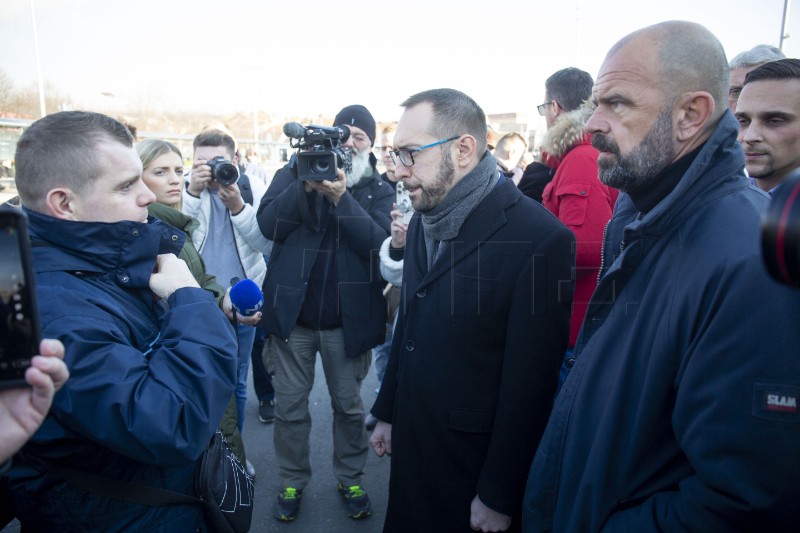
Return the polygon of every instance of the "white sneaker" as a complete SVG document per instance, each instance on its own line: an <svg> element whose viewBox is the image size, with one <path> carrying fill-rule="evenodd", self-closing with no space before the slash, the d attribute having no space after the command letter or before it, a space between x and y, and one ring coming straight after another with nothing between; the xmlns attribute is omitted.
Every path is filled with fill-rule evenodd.
<svg viewBox="0 0 800 533"><path fill-rule="evenodd" d="M256 473L253 464L248 460L246 460L246 470L249 476L251 476L254 480L256 476Z"/></svg>

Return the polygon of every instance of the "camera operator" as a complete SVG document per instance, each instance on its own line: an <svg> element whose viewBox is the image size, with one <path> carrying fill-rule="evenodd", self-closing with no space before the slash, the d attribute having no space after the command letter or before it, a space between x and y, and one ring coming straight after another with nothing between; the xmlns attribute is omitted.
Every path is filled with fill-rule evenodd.
<svg viewBox="0 0 800 533"><path fill-rule="evenodd" d="M196 219L200 224L191 234L193 243L199 252L206 266L206 270L227 286L230 279L252 279L256 284L261 285L266 271L264 256L270 254L272 243L263 237L259 229L254 206L261 198L246 175L239 175L235 139L221 130L209 129L198 134L193 141L194 153L193 165L188 185L183 194L183 213ZM255 338L254 326L260 319L255 315L250 319L242 318L237 326L238 354L238 380L235 393L237 402L238 428L242 433L246 403L247 385L246 380L251 353ZM252 465L247 464L251 475L255 473Z"/></svg>
<svg viewBox="0 0 800 533"><path fill-rule="evenodd" d="M381 179L375 167L376 160L371 151L376 132L375 120L363 105L345 107L335 118L334 126L346 125L351 132L338 147L328 138L326 144L334 154L339 148L351 150L352 164L349 171L328 167L337 179L307 179L299 163L317 157L314 149L293 157L293 161L276 173L258 209L258 222L263 234L275 242L264 287L266 309L261 324L270 335L264 351L265 366L272 376L275 390L275 417L274 442L281 486L275 516L284 522L295 519L302 491L310 479L309 442L311 423L307 401L313 383L316 354L319 350L333 407L333 471L339 482L338 488L351 518L362 518L371 515L370 501L360 484L368 450L360 388L371 362L370 350L385 340L386 309L382 294L383 283L378 272L378 250L389 233L393 188ZM324 150L319 153L323 162L328 156Z"/></svg>

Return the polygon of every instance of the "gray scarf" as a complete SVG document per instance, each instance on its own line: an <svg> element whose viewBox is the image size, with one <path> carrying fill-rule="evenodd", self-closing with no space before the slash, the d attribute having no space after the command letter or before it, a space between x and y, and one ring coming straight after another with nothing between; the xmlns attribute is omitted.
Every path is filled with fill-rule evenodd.
<svg viewBox="0 0 800 533"><path fill-rule="evenodd" d="M467 217L472 211L491 191L499 179L496 160L491 153L487 151L477 166L460 180L440 203L428 212L421 215L421 219L428 258L428 269L433 263L441 241L445 241L455 238Z"/></svg>

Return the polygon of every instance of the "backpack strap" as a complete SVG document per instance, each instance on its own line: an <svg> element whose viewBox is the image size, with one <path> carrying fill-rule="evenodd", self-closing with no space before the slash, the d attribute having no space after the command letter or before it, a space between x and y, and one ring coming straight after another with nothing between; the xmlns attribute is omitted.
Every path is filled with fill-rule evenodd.
<svg viewBox="0 0 800 533"><path fill-rule="evenodd" d="M201 504L202 500L185 494L155 487L137 484L60 465L51 464L49 470L61 477L66 481L87 491L136 504L151 506L161 506L181 504Z"/></svg>
<svg viewBox="0 0 800 533"><path fill-rule="evenodd" d="M240 174L237 184L240 190L241 195L243 200L249 205L253 206L254 198L253 192L251 187L250 180L248 176L244 174Z"/></svg>

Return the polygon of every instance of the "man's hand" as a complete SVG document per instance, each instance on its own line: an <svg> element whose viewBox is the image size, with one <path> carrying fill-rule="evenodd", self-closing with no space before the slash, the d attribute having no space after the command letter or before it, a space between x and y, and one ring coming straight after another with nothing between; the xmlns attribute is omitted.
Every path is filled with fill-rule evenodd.
<svg viewBox="0 0 800 533"><path fill-rule="evenodd" d="M233 313L233 306L230 297L230 292L231 288L229 287L226 291L222 301L222 309L229 320L233 321L234 318ZM236 315L237 321L244 325L255 326L260 322L262 315L260 311L250 316L244 316L238 313Z"/></svg>
<svg viewBox="0 0 800 533"><path fill-rule="evenodd" d="M194 161L192 169L190 173L190 179L187 191L195 197L199 197L206 188L213 178L210 167L207 165L205 160L200 159Z"/></svg>
<svg viewBox="0 0 800 533"><path fill-rule="evenodd" d="M33 357L31 361L31 367L26 370L25 378L30 387L11 389L0 391L0 426L2 430L0 437L0 463L4 462L23 446L42 424L52 403L54 395L68 379L69 373L63 361L64 347L60 340L46 339L40 343L39 350L41 354Z"/></svg>
<svg viewBox="0 0 800 533"><path fill-rule="evenodd" d="M470 526L474 531L491 532L505 531L510 527L511 521L511 517L494 511L483 504L477 494L472 501L471 506L471 511Z"/></svg>
<svg viewBox="0 0 800 533"><path fill-rule="evenodd" d="M391 455L391 439L392 424L379 420L370 437L370 443L374 451L378 457L382 457L385 455Z"/></svg>
<svg viewBox="0 0 800 533"><path fill-rule="evenodd" d="M392 222L390 227L391 231L391 247L398 249L405 247L408 227L408 225L403 222L403 218L404 214L396 208L396 204L393 204L393 209L391 212Z"/></svg>
<svg viewBox="0 0 800 533"><path fill-rule="evenodd" d="M157 257L156 273L151 274L149 282L150 289L160 298L167 299L176 289L187 287L192 287L199 288L198 284L184 261L173 254L162 254Z"/></svg>
<svg viewBox="0 0 800 533"><path fill-rule="evenodd" d="M238 214L244 207L245 203L241 195L240 189L236 183L229 185L219 185L218 192L219 197L233 215Z"/></svg>
<svg viewBox="0 0 800 533"><path fill-rule="evenodd" d="M305 191L309 192L313 190L322 194L331 202L336 206L346 191L346 177L342 169L337 169L337 181L331 181L327 180L319 181L308 181L304 182Z"/></svg>

